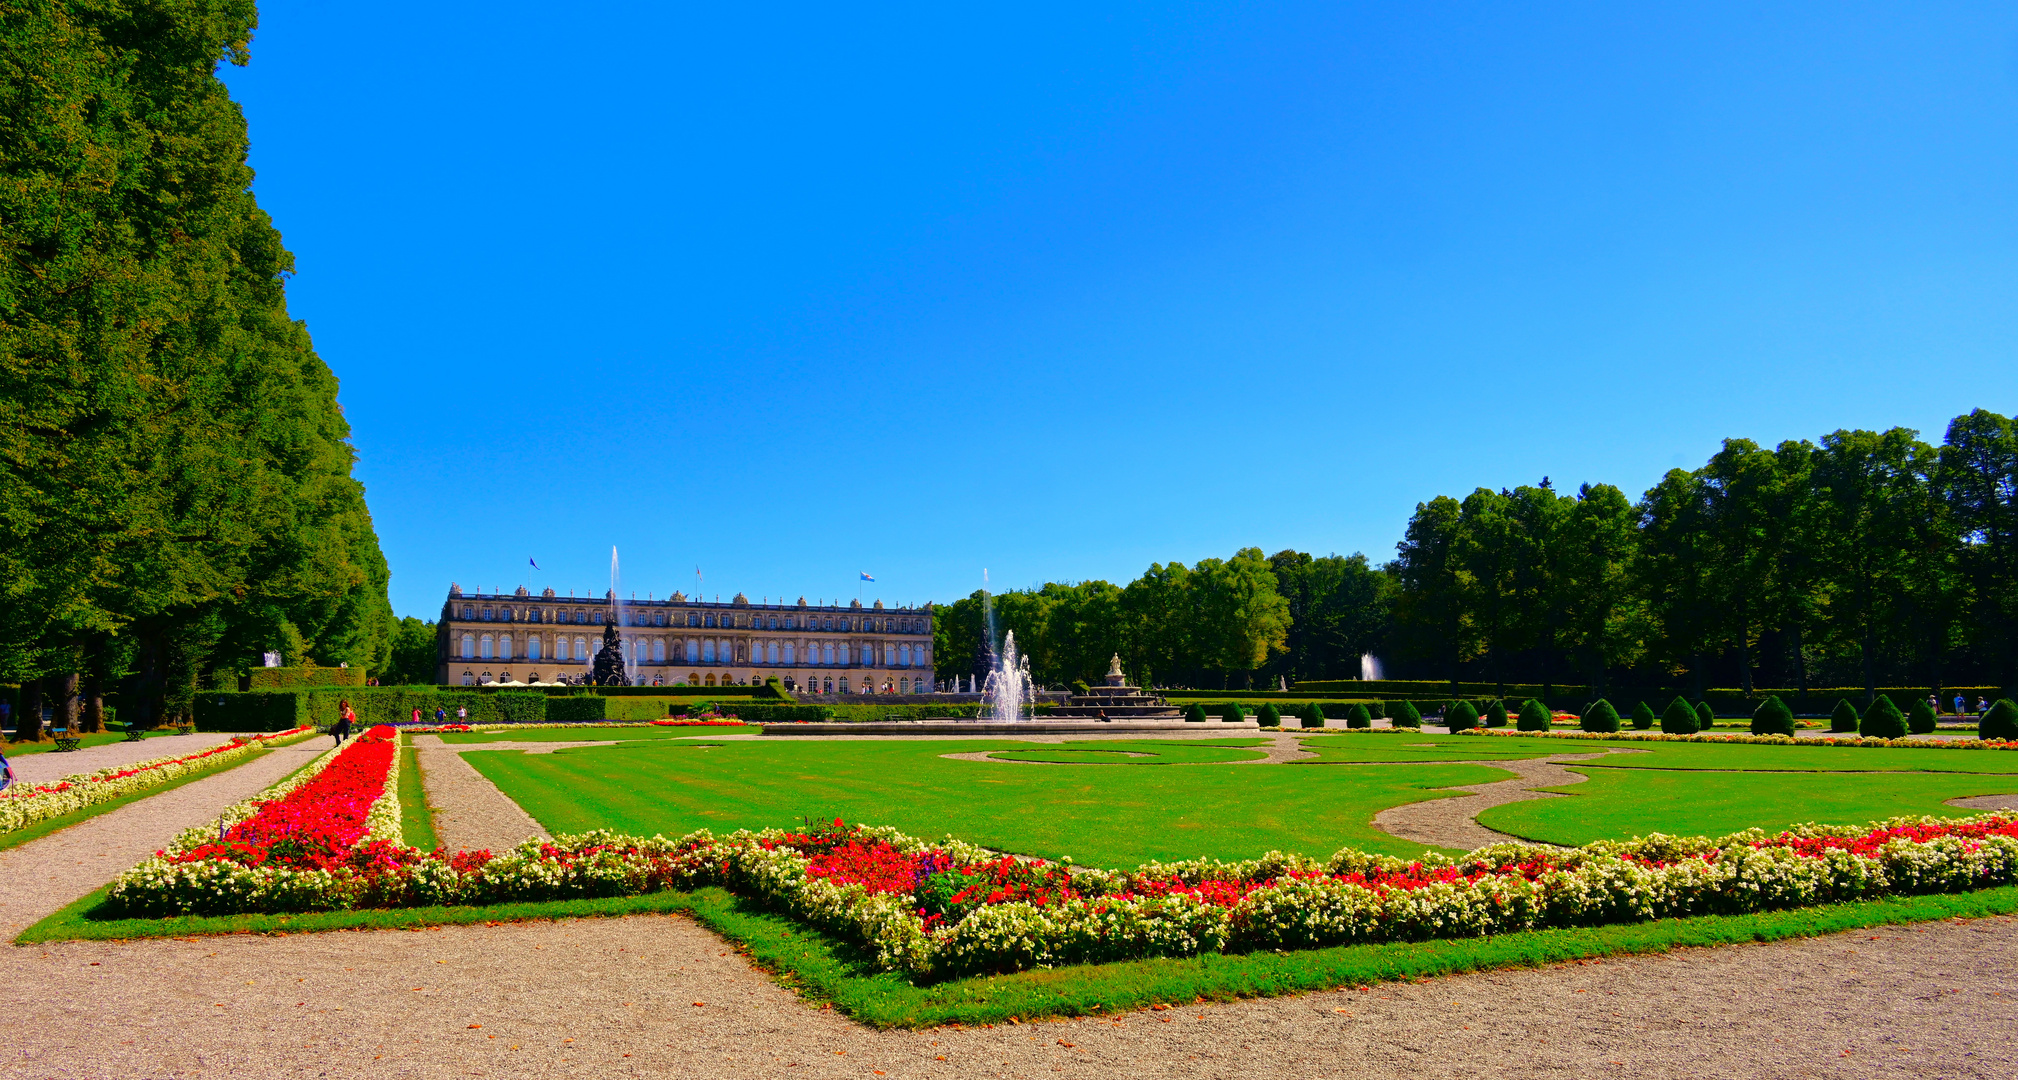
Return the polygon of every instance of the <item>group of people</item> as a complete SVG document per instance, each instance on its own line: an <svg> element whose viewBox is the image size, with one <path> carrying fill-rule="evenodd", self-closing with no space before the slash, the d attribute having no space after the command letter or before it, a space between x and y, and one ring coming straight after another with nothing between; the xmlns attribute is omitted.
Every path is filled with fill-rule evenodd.
<svg viewBox="0 0 2018 1080"><path fill-rule="evenodd" d="M1953 699L1953 714L1957 716L1968 716L1973 711L1968 708L1965 695L1957 694ZM1987 699L1979 695L1977 703L1973 713L1979 716L1988 711L1990 704ZM1927 701L1937 715L1942 711L1938 698L1931 693Z"/></svg>

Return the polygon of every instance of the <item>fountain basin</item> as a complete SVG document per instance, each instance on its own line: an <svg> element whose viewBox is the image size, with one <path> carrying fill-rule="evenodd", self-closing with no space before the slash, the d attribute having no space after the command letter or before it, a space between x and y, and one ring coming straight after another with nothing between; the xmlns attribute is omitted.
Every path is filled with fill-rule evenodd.
<svg viewBox="0 0 2018 1080"><path fill-rule="evenodd" d="M762 736L886 736L907 737L1069 735L1151 735L1171 733L1248 735L1260 730L1254 718L1237 724L1213 720L1202 723L1188 723L1178 719L1115 719L1109 722L1069 717L1057 717L1015 722L1003 722L977 718L938 718L916 721L766 724L762 729Z"/></svg>

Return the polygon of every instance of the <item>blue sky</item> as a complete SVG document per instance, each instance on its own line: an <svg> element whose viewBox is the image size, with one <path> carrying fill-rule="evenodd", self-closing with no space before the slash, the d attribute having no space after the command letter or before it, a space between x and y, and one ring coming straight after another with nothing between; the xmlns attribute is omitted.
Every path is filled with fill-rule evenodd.
<svg viewBox="0 0 2018 1080"><path fill-rule="evenodd" d="M1948 418L1974 407L2018 411L2018 9L1999 4L1391 5L1003 6L302 4L266 3L250 67L223 73L250 119L257 194L298 259L289 300L338 377L400 613L433 616L448 585L603 590L611 545L623 551L625 592L691 591L697 565L709 596L853 598L863 569L887 603L956 598L979 585L1136 576L1150 561L1193 561L1251 545L1387 557L1418 500L1539 480L1615 482L1635 496L1669 467L1700 465L1724 437L1811 438L1840 427L1914 426L1935 442Z"/></svg>

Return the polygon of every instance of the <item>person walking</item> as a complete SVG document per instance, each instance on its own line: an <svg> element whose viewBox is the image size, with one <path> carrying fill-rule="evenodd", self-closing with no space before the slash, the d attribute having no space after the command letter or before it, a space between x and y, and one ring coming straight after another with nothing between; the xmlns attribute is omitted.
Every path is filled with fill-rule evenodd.
<svg viewBox="0 0 2018 1080"><path fill-rule="evenodd" d="M12 786L15 781L15 777L12 771L11 766L4 754L0 752L0 792L4 792L8 788Z"/></svg>
<svg viewBox="0 0 2018 1080"><path fill-rule="evenodd" d="M1963 717L1967 716L1966 698L1962 694L1957 694L1954 698L1954 714L1959 717Z"/></svg>
<svg viewBox="0 0 2018 1080"><path fill-rule="evenodd" d="M441 724L445 722L446 718L446 712L445 707L438 705L434 717L436 724Z"/></svg>
<svg viewBox="0 0 2018 1080"><path fill-rule="evenodd" d="M459 705L456 715L458 724L466 724L467 718L467 711L466 706Z"/></svg>
<svg viewBox="0 0 2018 1080"><path fill-rule="evenodd" d="M339 719L330 731L338 746L350 735L355 715L347 699L340 702L339 709Z"/></svg>

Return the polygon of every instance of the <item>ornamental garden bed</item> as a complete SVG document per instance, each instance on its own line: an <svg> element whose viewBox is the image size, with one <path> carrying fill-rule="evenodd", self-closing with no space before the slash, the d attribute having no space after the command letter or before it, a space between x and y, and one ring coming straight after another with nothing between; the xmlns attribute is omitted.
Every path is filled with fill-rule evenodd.
<svg viewBox="0 0 2018 1080"><path fill-rule="evenodd" d="M45 784L18 783L0 794L0 836L90 807L150 791L187 776L243 760L270 747L312 735L313 728L301 727L263 736L239 736L226 743L200 750L72 775Z"/></svg>

